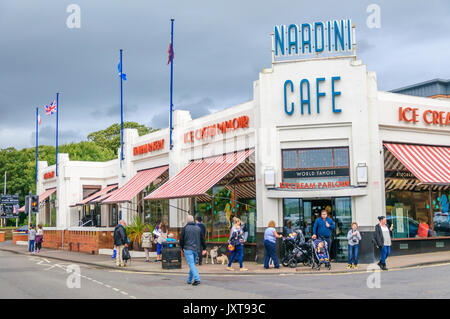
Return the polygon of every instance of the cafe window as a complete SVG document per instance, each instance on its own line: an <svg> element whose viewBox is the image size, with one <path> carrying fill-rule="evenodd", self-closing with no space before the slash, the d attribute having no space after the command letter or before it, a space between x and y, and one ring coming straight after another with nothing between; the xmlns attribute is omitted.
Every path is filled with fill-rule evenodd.
<svg viewBox="0 0 450 319"><path fill-rule="evenodd" d="M333 149L334 157L333 155L334 163L334 167L348 167L349 165L349 155L348 148L346 147L344 148L335 148Z"/></svg>
<svg viewBox="0 0 450 319"><path fill-rule="evenodd" d="M288 151L283 151L283 167L286 168L297 168L298 166L298 152L295 150L286 150Z"/></svg>
<svg viewBox="0 0 450 319"><path fill-rule="evenodd" d="M206 242L227 242L229 238L233 217L235 216L241 219L241 223L245 224L247 228L248 234L247 242L252 243L256 242L256 198L236 198L234 192L227 188L220 186L215 186L207 192L208 196L194 198L192 202L193 204L194 216L202 216L202 222L206 228Z"/></svg>
<svg viewBox="0 0 450 319"><path fill-rule="evenodd" d="M169 203L167 199L157 200L143 200L146 196L155 190L159 186L151 184L145 188L142 192L138 194L138 213L142 221L154 227L155 227L157 222L161 222L163 224L167 227L169 227Z"/></svg>
<svg viewBox="0 0 450 319"><path fill-rule="evenodd" d="M333 148L315 148L309 149L287 150L282 150L283 164L283 169L302 169L323 168L349 167L349 151L348 147L335 147Z"/></svg>
<svg viewBox="0 0 450 319"><path fill-rule="evenodd" d="M149 200L145 201L145 205L144 218L145 223L153 226L154 228L158 222L160 222L168 227L169 225L169 209L168 200Z"/></svg>
<svg viewBox="0 0 450 319"><path fill-rule="evenodd" d="M308 149L286 150L282 150L283 163L282 172L283 182L288 183L295 183L295 187L300 188L327 188L346 187L350 186L349 150L348 147L334 147L332 148L314 148Z"/></svg>
<svg viewBox="0 0 450 319"><path fill-rule="evenodd" d="M333 162L332 149L326 148L321 149L312 149L298 150L299 155L299 168L313 168L322 167L326 168L333 167Z"/></svg>
<svg viewBox="0 0 450 319"><path fill-rule="evenodd" d="M393 190L386 193L386 209L387 221L389 225L394 224L393 234L393 238L420 238L435 237L450 236L450 221L448 199L450 195L450 190L438 191L419 191Z"/></svg>
<svg viewBox="0 0 450 319"><path fill-rule="evenodd" d="M45 222L44 226L55 227L56 227L57 217L57 211L55 203L56 201L56 193L54 193L48 197L45 202L45 213L46 215Z"/></svg>
<svg viewBox="0 0 450 319"><path fill-rule="evenodd" d="M116 226L117 225L119 220L118 219L118 208L117 204L113 204L109 205L109 226L112 227Z"/></svg>

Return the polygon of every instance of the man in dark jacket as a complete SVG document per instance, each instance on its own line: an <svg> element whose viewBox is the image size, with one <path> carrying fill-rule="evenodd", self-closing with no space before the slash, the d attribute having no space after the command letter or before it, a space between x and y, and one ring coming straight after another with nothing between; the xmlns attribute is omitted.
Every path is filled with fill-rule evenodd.
<svg viewBox="0 0 450 319"><path fill-rule="evenodd" d="M332 240L331 239L332 232L336 227L334 222L330 217L329 219L328 214L326 210L322 210L321 213L321 218L317 218L315 221L313 228L313 234L312 238L314 239L318 238L327 242L329 255L330 255L331 245Z"/></svg>
<svg viewBox="0 0 450 319"><path fill-rule="evenodd" d="M202 217L200 216L198 216L195 218L197 226L199 226L201 230L201 235L202 237L205 241L206 243L206 228L204 224L202 222ZM198 257L198 265L202 265L202 254L199 254Z"/></svg>
<svg viewBox="0 0 450 319"><path fill-rule="evenodd" d="M192 215L187 215L187 224L182 229L180 236L180 246L184 253L188 264L190 269L189 276L187 283L190 284L196 285L200 284L200 277L195 265L197 257L199 253L204 254L206 253L206 243L199 226L197 226Z"/></svg>
<svg viewBox="0 0 450 319"><path fill-rule="evenodd" d="M125 267L126 264L124 263L123 258L123 251L124 247L128 247L127 241L128 242L125 228L124 228L126 224L124 220L121 220L117 226L115 227L114 234L114 244L116 248L117 253L116 256L116 265L119 267Z"/></svg>

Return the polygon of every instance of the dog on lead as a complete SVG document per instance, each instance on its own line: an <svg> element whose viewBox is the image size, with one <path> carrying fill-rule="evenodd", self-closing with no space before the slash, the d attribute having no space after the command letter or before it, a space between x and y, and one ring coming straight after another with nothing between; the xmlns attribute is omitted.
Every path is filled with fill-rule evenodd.
<svg viewBox="0 0 450 319"><path fill-rule="evenodd" d="M219 262L223 265L228 264L228 260L229 261L227 256L223 254L220 256L216 257L217 262L219 263Z"/></svg>
<svg viewBox="0 0 450 319"><path fill-rule="evenodd" d="M214 264L214 259L215 257L218 264L218 262L217 260L219 247L218 246L214 246L213 248L208 251L207 249L206 258L206 265L208 262L208 255L211 259L211 263Z"/></svg>

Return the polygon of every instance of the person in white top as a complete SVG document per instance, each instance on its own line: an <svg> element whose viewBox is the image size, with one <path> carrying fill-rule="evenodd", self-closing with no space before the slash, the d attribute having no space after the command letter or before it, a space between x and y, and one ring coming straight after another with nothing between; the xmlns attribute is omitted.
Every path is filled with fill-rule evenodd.
<svg viewBox="0 0 450 319"><path fill-rule="evenodd" d="M157 258L154 262L161 262L162 256L162 242L164 242L167 238L166 226L160 222L157 222L155 229L154 228L153 233L155 240L156 245L157 243Z"/></svg>
<svg viewBox="0 0 450 319"><path fill-rule="evenodd" d="M378 264L379 267L384 270L388 270L386 266L386 259L389 257L391 248L391 239L392 237L393 223L389 229L386 223L386 216L378 216L379 224L375 228L374 242L377 247L381 250L381 256L380 260Z"/></svg>

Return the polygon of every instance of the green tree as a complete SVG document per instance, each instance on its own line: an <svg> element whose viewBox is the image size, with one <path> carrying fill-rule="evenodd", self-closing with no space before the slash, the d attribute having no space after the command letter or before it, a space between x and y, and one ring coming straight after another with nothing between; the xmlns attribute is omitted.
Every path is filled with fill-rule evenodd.
<svg viewBox="0 0 450 319"><path fill-rule="evenodd" d="M87 136L88 141L94 142L96 144L104 148L108 149L112 151L117 155L117 151L120 146L120 123L114 123L106 129L98 131L92 133ZM124 128L133 128L137 129L139 136L141 136L158 130L135 122L124 122Z"/></svg>
<svg viewBox="0 0 450 319"><path fill-rule="evenodd" d="M20 202L23 206L25 197L29 192L36 193L35 180L35 148L27 148L20 150L13 148L0 149L0 172L2 176L7 170L7 194L14 194L18 193L20 196ZM87 161L107 161L116 158L116 155L110 150L101 147L92 142L84 142L59 145L59 153L68 153L70 160ZM41 145L38 149L39 157L39 161L47 161L49 166L56 164L56 151L54 146ZM0 187L3 191L4 180L2 177L0 180Z"/></svg>
<svg viewBox="0 0 450 319"><path fill-rule="evenodd" d="M3 175L7 170L7 194L19 194L19 201L21 206L24 205L25 197L30 191L36 193L35 178L35 147L18 150L12 147L0 149L0 189L3 193L4 182ZM94 132L88 135L88 141L84 141L77 143L64 144L59 146L59 153L68 153L70 160L81 161L107 161L117 158L117 150L120 146L120 124L114 124L104 130ZM56 164L55 146L40 145L38 149L39 157L39 161L47 161L49 166ZM134 122L124 122L124 128L137 128L140 136L155 131L154 129Z"/></svg>

